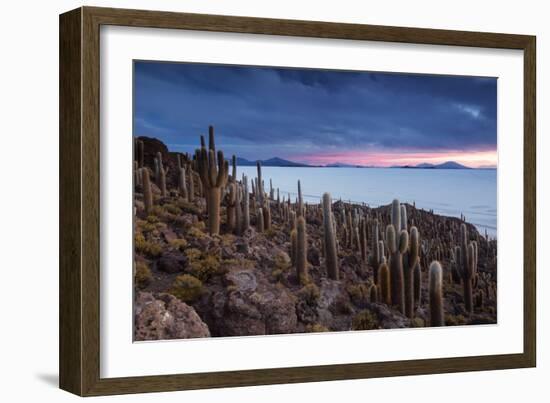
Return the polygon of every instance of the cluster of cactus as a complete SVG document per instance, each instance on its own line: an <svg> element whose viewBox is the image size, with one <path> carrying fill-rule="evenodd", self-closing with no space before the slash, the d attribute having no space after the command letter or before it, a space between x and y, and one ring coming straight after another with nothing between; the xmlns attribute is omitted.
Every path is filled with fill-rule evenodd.
<svg viewBox="0 0 550 403"><path fill-rule="evenodd" d="M409 238L408 233L402 226L401 221L401 208L399 200L395 199L392 203L391 223L386 227L386 242L390 255L389 263L390 269L391 299L392 303L401 313L405 313L405 295L403 265L403 254L407 251Z"/></svg>
<svg viewBox="0 0 550 403"><path fill-rule="evenodd" d="M462 223L460 227L460 245L456 248L455 252L457 264L457 269L461 277L463 284L464 302L466 311L469 313L473 313L473 289L475 288L477 277L478 246L476 241L468 242L468 231L465 223Z"/></svg>

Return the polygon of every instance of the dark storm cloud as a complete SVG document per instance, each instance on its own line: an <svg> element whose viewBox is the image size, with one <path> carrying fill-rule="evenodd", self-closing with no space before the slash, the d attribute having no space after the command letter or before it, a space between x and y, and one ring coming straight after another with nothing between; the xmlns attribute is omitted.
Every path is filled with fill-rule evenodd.
<svg viewBox="0 0 550 403"><path fill-rule="evenodd" d="M218 141L228 154L234 154L251 159L310 154L328 151L343 152L350 150L484 150L496 148L496 79L488 78L294 69L146 62L135 62L135 90L134 135L145 135L159 138L175 150L192 151L198 143L198 135L205 133L209 124L215 125Z"/></svg>

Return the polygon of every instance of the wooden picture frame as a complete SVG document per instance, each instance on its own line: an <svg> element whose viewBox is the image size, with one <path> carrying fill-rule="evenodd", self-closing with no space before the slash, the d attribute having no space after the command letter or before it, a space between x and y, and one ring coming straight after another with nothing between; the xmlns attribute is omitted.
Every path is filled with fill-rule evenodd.
<svg viewBox="0 0 550 403"><path fill-rule="evenodd" d="M287 383L320 381L532 367L536 365L536 291L535 282L536 260L536 142L535 134L536 88L536 42L534 36L365 25L192 14L151 11L83 7L60 15L60 388L78 395L86 396ZM100 235L99 106L99 37L101 25L161 28L343 39L524 50L524 246L524 304L523 353L499 355L316 366L117 378L100 378L99 254Z"/></svg>

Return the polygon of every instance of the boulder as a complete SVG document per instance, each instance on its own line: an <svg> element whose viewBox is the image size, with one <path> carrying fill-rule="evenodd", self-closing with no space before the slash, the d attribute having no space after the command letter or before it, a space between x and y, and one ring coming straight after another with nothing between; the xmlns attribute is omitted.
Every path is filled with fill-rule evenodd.
<svg viewBox="0 0 550 403"><path fill-rule="evenodd" d="M139 292L136 298L134 324L134 336L136 341L151 340L177 339L211 337L208 327L201 319L194 309L170 294L155 294L148 292Z"/></svg>

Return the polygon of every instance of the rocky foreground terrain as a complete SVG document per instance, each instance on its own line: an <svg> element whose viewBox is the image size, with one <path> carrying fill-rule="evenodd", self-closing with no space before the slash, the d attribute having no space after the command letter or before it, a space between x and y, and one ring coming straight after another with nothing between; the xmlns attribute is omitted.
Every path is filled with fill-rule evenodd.
<svg viewBox="0 0 550 403"><path fill-rule="evenodd" d="M135 297L135 340L146 340L338 331L496 323L496 241L479 234L475 227L461 219L441 216L395 200L379 208L331 200L329 188L320 203L310 204L303 202L298 182L296 200L282 198L274 184L265 186L259 165L257 178L239 177L236 166L232 166L215 147L212 127L207 148L203 137L195 156L171 152L158 140L144 137L136 138L134 171L135 251L134 279Z"/></svg>

